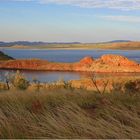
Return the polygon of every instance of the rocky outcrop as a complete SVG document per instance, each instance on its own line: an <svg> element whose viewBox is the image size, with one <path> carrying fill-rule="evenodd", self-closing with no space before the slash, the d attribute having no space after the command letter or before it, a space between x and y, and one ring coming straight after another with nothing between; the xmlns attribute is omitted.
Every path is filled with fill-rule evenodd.
<svg viewBox="0 0 140 140"><path fill-rule="evenodd" d="M88 56L80 60L80 63L84 65L91 65L94 61L94 59L90 56Z"/></svg>
<svg viewBox="0 0 140 140"><path fill-rule="evenodd" d="M50 62L46 60L35 59L19 60L0 61L0 68L3 69L17 69L36 70L40 70L59 71L80 71L103 72L140 72L140 64L137 63L123 56L115 55L104 55L100 58L95 60L91 57L86 57L79 61L80 62L70 63L62 63Z"/></svg>
<svg viewBox="0 0 140 140"><path fill-rule="evenodd" d="M132 61L127 58L123 56L115 55L103 55L99 60L103 62L105 64L111 65L115 66L113 65L118 66L127 66L125 67L130 66L137 66L138 64L136 62Z"/></svg>

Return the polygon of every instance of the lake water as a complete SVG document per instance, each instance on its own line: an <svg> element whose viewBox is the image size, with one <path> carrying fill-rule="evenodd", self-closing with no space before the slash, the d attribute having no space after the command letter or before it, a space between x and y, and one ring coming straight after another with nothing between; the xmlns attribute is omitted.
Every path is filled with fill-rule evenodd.
<svg viewBox="0 0 140 140"><path fill-rule="evenodd" d="M103 55L106 54L116 54L125 56L129 58L130 59L134 60L138 62L140 62L140 50L133 51L113 50L19 50L13 49L15 50L9 50L3 49L2 51L7 54L15 58L21 58L19 59L26 58L36 58L45 59L50 61L65 62L73 62L78 61L84 57L87 56L92 56L94 58L98 58Z"/></svg>
<svg viewBox="0 0 140 140"><path fill-rule="evenodd" d="M0 51L2 51L6 54L15 58L21 58L19 59L28 58L38 58L47 60L51 61L60 62L74 62L78 61L84 57L87 56L91 56L94 58L98 58L103 55L106 54L116 54L125 56L140 63L140 52L139 50L135 51L131 51L113 50L14 50L8 50L4 49ZM23 74L30 80L31 80L34 78L36 78L42 82L49 82L56 81L62 79L63 79L66 81L75 79L86 78L92 75L90 73L78 72L62 72L54 71L56 72L42 71L22 71ZM14 72L16 71L6 70L0 70L0 75L2 80L3 78L3 76L8 72ZM140 74L119 74L118 76L122 77L123 76L139 76ZM108 76L113 76L115 75L109 74L97 74L97 77Z"/></svg>

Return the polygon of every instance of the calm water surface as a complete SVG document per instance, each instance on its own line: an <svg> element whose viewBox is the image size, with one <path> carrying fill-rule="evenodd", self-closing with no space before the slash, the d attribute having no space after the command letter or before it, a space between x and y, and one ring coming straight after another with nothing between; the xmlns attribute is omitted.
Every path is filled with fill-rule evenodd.
<svg viewBox="0 0 140 140"><path fill-rule="evenodd" d="M67 72L51 71L28 71L22 70L20 71L29 81L33 81L33 79L37 79L41 82L54 82L59 80L63 80L67 81L72 80L76 80L81 79L88 78L94 75L94 73L84 72ZM140 73L119 73L115 74L107 73L96 73L96 77L98 78L107 77L112 77L110 78L118 77L120 78L133 76L134 77L140 77ZM0 81L3 81L6 74L7 75L9 73L16 73L16 70L0 70Z"/></svg>
<svg viewBox="0 0 140 140"><path fill-rule="evenodd" d="M103 55L106 54L116 54L125 56L136 61L140 62L140 50L132 51L113 50L19 50L13 49L15 50L1 50L5 53L15 58L36 58L45 59L50 61L65 62L73 62L78 61L84 57L87 56L92 56L94 58L98 58Z"/></svg>
<svg viewBox="0 0 140 140"><path fill-rule="evenodd" d="M5 53L15 58L21 58L19 59L28 58L38 58L47 60L51 61L60 62L74 62L78 61L84 57L87 56L91 56L94 58L98 58L103 55L106 54L116 54L125 56L140 63L140 51L132 51L112 50L1 50ZM90 74L92 73L74 72L61 72L55 71L57 72L41 71L22 71L23 74L31 81L32 81L32 79L36 78L42 82L49 82L56 81L62 79L63 79L66 81L76 79L86 78L92 75ZM0 78L3 79L4 75L9 72L14 72L16 71L6 70L0 70ZM125 73L127 74L119 74L117 75L121 77L128 76L140 76L140 74L129 74ZM97 77L107 76L108 77L112 77L115 75L109 74L97 74Z"/></svg>

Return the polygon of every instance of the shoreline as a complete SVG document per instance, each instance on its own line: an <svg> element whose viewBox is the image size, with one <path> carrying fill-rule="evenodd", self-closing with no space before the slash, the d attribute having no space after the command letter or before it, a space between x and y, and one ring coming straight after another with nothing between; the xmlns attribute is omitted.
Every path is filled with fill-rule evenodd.
<svg viewBox="0 0 140 140"><path fill-rule="evenodd" d="M25 70L44 71L66 71L73 72L71 71L80 72L86 72L105 73L133 73L139 73L140 71L140 64L127 58L123 56L118 55L114 55L108 54L109 55L104 55L97 59L93 59L95 58L89 56L85 57L78 62L69 63L55 62L51 62L46 60L38 59L20 59L14 60L0 61L0 69L6 69Z"/></svg>
<svg viewBox="0 0 140 140"><path fill-rule="evenodd" d="M37 69L39 70L33 69L24 69L20 68L22 69L12 68L0 68L0 70L16 71L33 72L62 72L66 73L64 72L68 73L66 72L73 73L85 73L89 74L87 73L96 74L118 74L116 75L121 74L140 74L140 72L101 72L87 71L81 71L67 70L41 70Z"/></svg>
<svg viewBox="0 0 140 140"><path fill-rule="evenodd" d="M113 48L115 49L105 48L50 48L52 47L48 48L36 48L38 49L32 48L16 48L4 47L0 47L1 52L3 50L57 50L55 51L62 50L89 50L102 51L106 50L110 51L108 50L116 51L114 50L119 51L119 50L122 51L138 51L136 50L140 51L140 48L136 49L131 48L133 49L123 49L117 48L119 49Z"/></svg>
<svg viewBox="0 0 140 140"><path fill-rule="evenodd" d="M112 50L140 50L140 41L127 41L129 42L125 41L127 42L108 42L92 43L73 43L73 42L69 44L65 43L59 43L45 44L31 45L25 44L27 45L21 44L11 44L10 46L6 46L4 45L0 47L1 48L5 49L3 48L19 49L45 49L62 50L86 50L84 49L90 50L95 49Z"/></svg>
<svg viewBox="0 0 140 140"><path fill-rule="evenodd" d="M135 76L123 77L97 77L95 78L91 76L92 77L79 79L74 79L66 81L62 79L54 81L48 82L44 82L38 80L38 79L36 80L40 82L35 83L34 81L29 81L31 80L26 79L26 77L24 77L29 83L27 90L32 91L36 90L38 87L38 85L40 90L48 89L52 89L65 88L65 86L67 86L71 88L78 89L86 89L88 91L92 90L96 90L96 88L93 82L92 83L92 79L94 80L99 88L102 89L104 88L104 82L108 82L107 89L105 90L110 91L112 89L114 84L119 84L122 88L125 84L126 83L132 81L136 81L140 79L140 76L134 77ZM2 81L0 83L0 89L1 91L4 87L4 90L7 90L7 86L6 82ZM9 85L11 90L15 89L15 87L11 85L13 84L11 83L9 83ZM22 79L22 76L21 77Z"/></svg>

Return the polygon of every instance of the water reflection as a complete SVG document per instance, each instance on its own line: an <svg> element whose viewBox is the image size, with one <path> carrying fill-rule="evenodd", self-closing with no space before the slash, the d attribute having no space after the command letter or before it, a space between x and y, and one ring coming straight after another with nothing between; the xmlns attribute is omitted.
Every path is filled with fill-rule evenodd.
<svg viewBox="0 0 140 140"><path fill-rule="evenodd" d="M36 78L37 79L42 82L51 82L55 81L62 80L62 79L66 81L72 80L76 80L81 79L93 77L95 74L97 78L101 78L105 77L104 78L108 77L112 78L117 77L123 78L124 77L136 77L140 76L140 73L101 73L85 72L68 72L52 71L29 71L21 70L20 72L24 74L27 79L31 81ZM0 78L1 80L4 79L4 75L7 73L16 73L16 70L0 70Z"/></svg>

